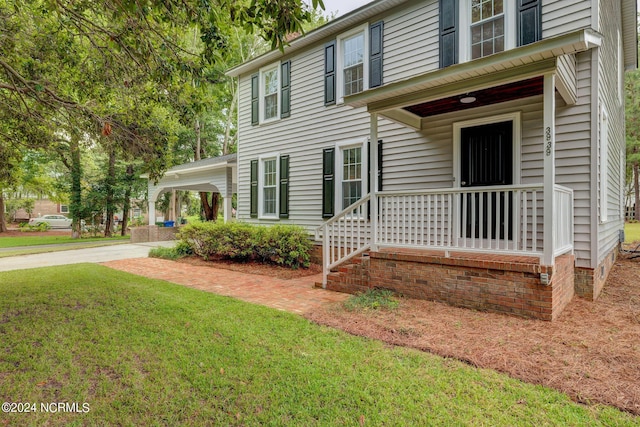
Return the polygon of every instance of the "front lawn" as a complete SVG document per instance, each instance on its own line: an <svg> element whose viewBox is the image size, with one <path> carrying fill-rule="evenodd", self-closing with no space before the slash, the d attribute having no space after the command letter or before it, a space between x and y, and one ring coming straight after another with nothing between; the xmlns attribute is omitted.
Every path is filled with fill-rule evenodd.
<svg viewBox="0 0 640 427"><path fill-rule="evenodd" d="M633 223L625 223L625 242L627 243L640 242L640 222Z"/></svg>
<svg viewBox="0 0 640 427"><path fill-rule="evenodd" d="M48 236L31 236L25 231L24 236L12 237L5 237L0 234L0 248L5 248L27 246L35 246L53 244L75 243L94 242L107 242L123 240L129 240L131 236L115 236L110 238L98 237L91 237L79 239L74 239L69 236L62 236L58 235Z"/></svg>
<svg viewBox="0 0 640 427"><path fill-rule="evenodd" d="M0 402L37 402L38 413L0 413L0 425L324 425L637 425L638 419L609 407L577 405L560 392L520 382L489 370L478 370L459 362L408 349L389 346L311 323L299 316L155 280L138 277L99 266L85 264L70 266L0 273ZM87 402L89 413L41 413L39 403L74 402L81 411Z"/></svg>

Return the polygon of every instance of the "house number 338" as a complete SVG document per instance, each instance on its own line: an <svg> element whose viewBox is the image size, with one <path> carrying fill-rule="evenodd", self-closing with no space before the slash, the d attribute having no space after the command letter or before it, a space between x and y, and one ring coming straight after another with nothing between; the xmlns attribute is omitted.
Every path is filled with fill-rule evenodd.
<svg viewBox="0 0 640 427"><path fill-rule="evenodd" d="M545 132L545 152L546 156L550 156L551 154L552 146L551 135L551 131L550 127L546 127Z"/></svg>

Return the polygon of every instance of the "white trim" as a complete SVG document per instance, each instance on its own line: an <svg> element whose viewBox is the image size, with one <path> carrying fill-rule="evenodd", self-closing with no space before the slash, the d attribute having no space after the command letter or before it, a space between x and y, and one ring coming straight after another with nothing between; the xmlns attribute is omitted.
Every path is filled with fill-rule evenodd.
<svg viewBox="0 0 640 427"><path fill-rule="evenodd" d="M363 73L363 92L369 88L369 58L370 54L369 49L369 23L365 23L355 28L336 37L336 103L341 105L344 101L343 60L343 50L342 45L344 40L360 33L364 35Z"/></svg>
<svg viewBox="0 0 640 427"><path fill-rule="evenodd" d="M258 156L258 219L279 219L279 193L280 167L279 163L280 155L280 152L268 153ZM275 212L274 214L264 214L264 197L263 193L264 187L264 161L275 160L276 176L276 182L275 187L276 191Z"/></svg>
<svg viewBox="0 0 640 427"><path fill-rule="evenodd" d="M264 124L280 120L281 110L281 62L276 62L260 68L258 79L259 119L259 124ZM276 116L268 119L264 118L265 109L264 102L265 97L263 79L266 72L274 70L275 68L277 75L277 89L276 93L277 107Z"/></svg>
<svg viewBox="0 0 640 427"><path fill-rule="evenodd" d="M342 189L343 177L343 155L342 153L344 149L359 147L361 148L361 195L364 196L367 194L366 190L368 182L368 172L367 138L357 138L359 139L354 139L336 142L335 147L335 185L334 207L339 208L334 210L342 211L345 207L342 205L343 199Z"/></svg>
<svg viewBox="0 0 640 427"><path fill-rule="evenodd" d="M454 177L453 188L460 188L461 174L460 168L461 154L461 130L464 128L509 121L513 122L512 131L512 160L513 164L512 175L512 184L516 185L520 184L521 178L521 142L522 138L521 125L521 112L517 111L509 113L453 123L453 175Z"/></svg>
<svg viewBox="0 0 640 427"><path fill-rule="evenodd" d="M608 219L608 199L609 194L608 183L609 185L608 173L609 143L609 117L605 106L602 104L600 114L600 136L599 140L600 162L600 171L599 175L600 179L600 195L599 199L600 215L600 223L605 223Z"/></svg>
<svg viewBox="0 0 640 427"><path fill-rule="evenodd" d="M459 63L471 61L471 14L471 0L462 0L459 5L460 7L459 19L460 31L458 43L459 55ZM512 49L516 47L517 31L516 25L517 19L517 9L514 1L503 1L504 29L504 51Z"/></svg>

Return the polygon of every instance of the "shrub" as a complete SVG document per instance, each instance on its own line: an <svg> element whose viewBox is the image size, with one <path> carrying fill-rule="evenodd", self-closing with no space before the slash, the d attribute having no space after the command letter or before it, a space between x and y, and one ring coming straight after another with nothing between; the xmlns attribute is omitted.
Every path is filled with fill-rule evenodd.
<svg viewBox="0 0 640 427"><path fill-rule="evenodd" d="M32 225L27 223L21 223L19 226L20 231L27 232L33 231L34 232L48 231L51 227L48 223L43 222L36 225Z"/></svg>
<svg viewBox="0 0 640 427"><path fill-rule="evenodd" d="M271 262L280 265L285 265L295 269L301 267L308 267L310 263L310 252L312 248L312 244L306 231L303 227L291 225L277 225L269 227L263 227L258 234L258 247L256 248L257 256L264 261Z"/></svg>
<svg viewBox="0 0 640 427"><path fill-rule="evenodd" d="M307 233L304 228L290 225L279 225L270 227L258 226L240 222L226 223L214 223L207 222L189 224L183 227L178 235L182 245L204 259L209 259L215 257L240 261L255 260L283 265L293 268L309 266L312 244Z"/></svg>
<svg viewBox="0 0 640 427"><path fill-rule="evenodd" d="M176 260L184 256L177 251L175 247L158 247L150 249L149 253L149 257L154 258L158 258L172 260Z"/></svg>

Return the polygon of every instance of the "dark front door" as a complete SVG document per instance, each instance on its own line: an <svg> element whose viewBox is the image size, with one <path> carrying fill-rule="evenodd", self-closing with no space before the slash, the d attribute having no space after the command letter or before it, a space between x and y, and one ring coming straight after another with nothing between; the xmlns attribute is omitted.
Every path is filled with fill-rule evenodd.
<svg viewBox="0 0 640 427"><path fill-rule="evenodd" d="M513 121L509 121L465 128L461 129L461 187L479 187L505 185L511 185L513 181ZM474 193L463 194L461 198L462 225L463 237L501 239L512 237L512 198L511 193L500 192L484 193L478 192Z"/></svg>

